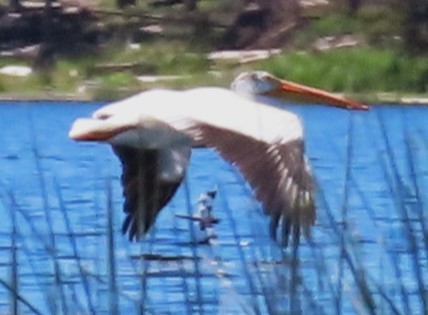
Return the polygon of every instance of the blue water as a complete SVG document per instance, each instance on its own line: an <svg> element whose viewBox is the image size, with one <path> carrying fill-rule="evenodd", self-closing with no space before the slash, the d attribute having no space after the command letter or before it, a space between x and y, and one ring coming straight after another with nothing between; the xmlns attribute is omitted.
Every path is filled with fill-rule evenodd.
<svg viewBox="0 0 428 315"><path fill-rule="evenodd" d="M298 114L305 124L307 153L317 180L317 221L313 231L313 244L303 241L300 249L296 289L292 291L291 250L283 251L269 239L267 232L268 221L248 186L236 170L208 149L194 150L186 181L172 201L162 213L146 239L138 244L130 244L120 233L122 199L119 162L106 145L73 143L66 135L74 118L90 115L101 103L71 103L49 102L10 103L2 102L0 109L0 315L11 311L13 299L10 287L17 287L19 311L24 314L106 314L118 309L121 314L145 313L155 314L283 314L291 311L304 314L347 314L364 313L368 303L375 314L390 314L394 310L404 314L424 314L423 291L427 301L428 277L428 186L428 107L377 106L367 112L352 112L317 106L289 106L288 109ZM218 239L210 246L193 244L194 231L190 223L174 215L188 213L200 194L216 185L220 188L214 212L222 221L216 228ZM109 266L107 209L113 207L114 272ZM165 260L141 258L143 254L153 254L176 259ZM371 298L365 299L367 289Z"/></svg>

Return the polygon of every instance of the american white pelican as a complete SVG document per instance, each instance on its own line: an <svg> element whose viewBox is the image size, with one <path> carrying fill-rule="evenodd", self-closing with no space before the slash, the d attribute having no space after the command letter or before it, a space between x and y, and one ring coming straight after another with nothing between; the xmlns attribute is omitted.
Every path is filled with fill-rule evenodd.
<svg viewBox="0 0 428 315"><path fill-rule="evenodd" d="M291 234L297 245L302 230L307 237L315 220L314 188L312 175L304 154L303 126L295 114L257 101L258 95L277 97L280 93L286 98L300 99L306 102L319 102L351 109L368 109L366 105L339 97L324 91L281 80L265 72L248 72L239 75L232 84L232 90L210 87L192 89L184 91L162 90L150 90L101 108L93 113L92 118L82 118L75 121L69 133L70 138L79 141L99 141L111 144L123 167L122 181L124 198L124 211L127 215L123 223L122 232L128 234L130 239L138 239L145 234L154 222L158 213L171 199L184 177L193 145L211 146L224 158L238 168L254 190L257 198L263 204L265 212L271 216L270 235L276 239L278 225L282 222L281 242L286 247Z"/></svg>

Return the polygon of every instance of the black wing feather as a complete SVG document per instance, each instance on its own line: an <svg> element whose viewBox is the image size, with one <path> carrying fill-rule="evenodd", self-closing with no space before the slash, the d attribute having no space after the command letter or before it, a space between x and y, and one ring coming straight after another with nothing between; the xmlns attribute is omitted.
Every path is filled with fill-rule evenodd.
<svg viewBox="0 0 428 315"><path fill-rule="evenodd" d="M124 203L123 210L127 215L123 222L122 229L122 234L128 234L130 240L138 240L146 234L155 221L157 216L161 210L171 199L177 190L181 182L182 178L175 181L171 181L163 180L159 175L159 150L139 149L126 146L113 146L113 150L120 160L122 165L122 173L121 180L123 188Z"/></svg>
<svg viewBox="0 0 428 315"><path fill-rule="evenodd" d="M269 143L264 142L233 131L201 123L190 126L186 131L200 144L215 148L219 154L238 168L253 188L257 197L263 204L265 213L271 216L269 231L271 236L276 239L277 229L282 218L282 227L281 240L283 245L288 246L290 235L298 242L301 228L308 238L310 233L310 228L315 222L314 182L304 155L304 146L303 139L299 138L284 143L280 141Z"/></svg>

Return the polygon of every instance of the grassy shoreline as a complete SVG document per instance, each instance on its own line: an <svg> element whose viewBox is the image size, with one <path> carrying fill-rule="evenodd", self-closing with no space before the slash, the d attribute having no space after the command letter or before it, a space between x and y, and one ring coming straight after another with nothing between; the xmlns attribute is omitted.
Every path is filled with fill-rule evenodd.
<svg viewBox="0 0 428 315"><path fill-rule="evenodd" d="M403 12L390 5L362 5L356 14L352 15L342 6L320 6L321 11L313 15L318 18L305 19L305 23L291 31L279 47L284 47L283 52L261 61L225 60L214 60L208 56L220 43L226 29L212 26L204 28L198 23L168 23L164 20L154 20L154 25L159 27L158 31L141 32L141 26L148 26L139 20L125 15L102 16L100 30L108 30L111 35L99 45L78 54L56 53L45 70L37 71L26 77L12 77L0 74L0 100L97 100L108 101L122 98L142 90L158 87L182 89L198 86L214 86L227 87L235 75L244 70L266 70L281 78L357 98L369 103L428 103L428 58L423 55L412 55L405 45L405 40L401 26ZM200 1L198 5L203 17L211 21L218 21L220 15L229 14L231 19L226 23L223 16L221 25L230 25L240 9L223 0L219 1ZM190 18L175 7L154 9L142 4L137 7L142 12L155 13L165 17L178 15L185 19ZM34 61L10 57L0 57L0 68L9 65L31 66ZM178 79L155 82L142 81L137 78L144 75L161 76L182 76ZM103 0L98 3L99 8L114 8L115 1ZM303 7L303 16L309 16L313 8Z"/></svg>
<svg viewBox="0 0 428 315"><path fill-rule="evenodd" d="M81 103L104 102L112 101L115 99L96 99L88 95L84 95L76 93L73 94L69 93L58 93L40 92L42 93L26 94L20 94L0 93L0 102L14 102L18 103L27 102L83 102ZM386 105L419 106L428 106L428 94L414 95L416 94L396 93L392 92L390 93L381 92L377 93L373 93L360 95L356 94L351 95L340 93L342 95L348 96L359 100L363 100L370 105Z"/></svg>
<svg viewBox="0 0 428 315"><path fill-rule="evenodd" d="M243 64L236 60L225 60L217 61L209 60L206 53L190 49L183 43L158 43L154 45L140 46L137 50L126 47L109 51L95 60L93 56L72 60L61 59L56 61L56 66L48 72L34 72L26 77L11 77L0 74L0 100L54 100L87 101L109 101L119 99L147 89L159 87L180 89L198 86L215 86L226 87L237 73L248 70L266 70L279 77L353 97L369 103L417 103L428 104L428 59L403 55L393 50L358 47L320 52L290 50L261 61ZM168 75L179 76L175 79L153 82L143 82L137 78L141 75L150 75L157 76ZM139 69L109 69L100 71L99 66L119 64L137 64ZM0 68L6 65L27 65L22 62L1 59Z"/></svg>

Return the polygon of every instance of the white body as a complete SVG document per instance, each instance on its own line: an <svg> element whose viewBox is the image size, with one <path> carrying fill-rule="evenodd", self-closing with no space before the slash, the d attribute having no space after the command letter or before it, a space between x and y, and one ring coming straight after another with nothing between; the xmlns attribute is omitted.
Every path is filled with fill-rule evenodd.
<svg viewBox="0 0 428 315"><path fill-rule="evenodd" d="M126 147L141 153L156 149L157 153L156 171L162 185L170 183L179 184L184 177L190 155L190 148L194 143L211 147L241 171L255 191L257 197L266 207L265 211L274 217L270 227L272 237L276 238L275 233L280 217L285 218L287 224L295 227L293 234L297 240L301 226L307 236L315 218L311 174L304 156L303 137L303 129L300 119L294 114L285 110L253 100L258 96L244 97L228 89L207 87L183 91L163 90L150 90L103 107L95 112L92 119L77 119L69 133L71 138L81 141L105 141L118 148ZM143 208L135 207L126 211L132 215L133 223L139 229L130 231L130 235L144 235L148 212ZM126 187L134 188L124 183L124 188L132 202L136 191L128 191ZM291 230L284 225L286 231L282 238L286 246ZM129 165L139 165L140 169L153 166L134 162ZM122 158L127 163L131 157L122 151ZM205 236L209 238L214 231L210 229ZM161 208L155 208L151 213L158 212ZM127 175L134 177L135 172ZM130 169L124 165L125 171ZM154 179L146 178L146 182Z"/></svg>
<svg viewBox="0 0 428 315"><path fill-rule="evenodd" d="M108 116L115 114L114 119L123 120L135 119L135 123L143 122L147 127L141 135L133 139L131 137L127 140L141 146L143 136L147 147L162 147L171 145L171 141L178 142L186 141L178 134L173 135L173 130L167 126L162 125L158 122L163 122L179 130L183 130L196 123L204 123L244 134L255 139L270 143L276 141L285 142L303 137L303 131L301 123L298 117L290 112L249 100L229 90L220 88L198 88L180 92L169 90L153 90L141 93L125 100L107 106L95 112L94 117ZM120 141L124 141L122 133ZM119 139L117 138L110 141L114 142Z"/></svg>

